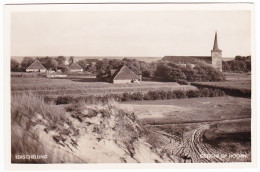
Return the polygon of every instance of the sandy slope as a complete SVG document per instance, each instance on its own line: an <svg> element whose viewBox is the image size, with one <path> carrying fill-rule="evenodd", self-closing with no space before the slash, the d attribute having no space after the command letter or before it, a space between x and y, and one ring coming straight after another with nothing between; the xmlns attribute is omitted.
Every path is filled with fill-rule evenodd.
<svg viewBox="0 0 260 172"><path fill-rule="evenodd" d="M56 130L48 127L48 122L40 114L34 115L38 117L30 120L34 121L36 125L27 130L26 124L15 127L22 132L27 132L31 133L31 136L25 138L29 141L34 135L38 143L42 148L40 154L48 154L48 158L43 162L48 163L125 163L154 162L172 162L171 158L164 154L160 153L160 149L158 149L146 142L146 138L145 131L136 119L135 116L126 110L122 110L115 104L109 104L104 106L98 105L78 107L65 114L66 120L62 126L57 124ZM15 139L19 139L17 135ZM32 142L28 141L28 145Z"/></svg>

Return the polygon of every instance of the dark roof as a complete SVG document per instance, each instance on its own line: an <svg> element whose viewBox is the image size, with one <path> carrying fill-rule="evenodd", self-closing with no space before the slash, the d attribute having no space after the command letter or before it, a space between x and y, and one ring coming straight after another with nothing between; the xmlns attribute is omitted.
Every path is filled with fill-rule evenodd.
<svg viewBox="0 0 260 172"><path fill-rule="evenodd" d="M165 61L177 63L195 63L195 64L199 61L203 61L207 63L211 63L212 59L211 56L164 56L162 59L162 61Z"/></svg>
<svg viewBox="0 0 260 172"><path fill-rule="evenodd" d="M98 62L100 60L98 59L84 59L89 63L94 62Z"/></svg>
<svg viewBox="0 0 260 172"><path fill-rule="evenodd" d="M114 73L112 77L113 80L122 80L135 79L139 79L141 78L137 75L130 69L126 66L124 65L120 65L117 71L115 72Z"/></svg>
<svg viewBox="0 0 260 172"><path fill-rule="evenodd" d="M36 60L26 69L47 69L37 60Z"/></svg>
<svg viewBox="0 0 260 172"><path fill-rule="evenodd" d="M69 66L70 69L84 69L77 63L71 63Z"/></svg>
<svg viewBox="0 0 260 172"><path fill-rule="evenodd" d="M215 36L213 48L212 52L213 51L221 51L218 47L217 35L217 31L215 34Z"/></svg>

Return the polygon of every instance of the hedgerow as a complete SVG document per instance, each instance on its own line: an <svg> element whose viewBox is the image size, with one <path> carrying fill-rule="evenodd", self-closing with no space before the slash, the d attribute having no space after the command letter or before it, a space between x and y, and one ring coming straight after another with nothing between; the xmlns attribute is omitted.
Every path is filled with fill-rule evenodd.
<svg viewBox="0 0 260 172"><path fill-rule="evenodd" d="M102 96L97 96L91 95L78 97L70 96L58 96L57 98L47 97L44 98L45 102L53 102L58 105L61 104L67 104L81 102L93 103L98 102L103 102L101 103L107 102L112 99L119 102L135 101L150 100L157 100L178 99L188 98L205 97L213 97L224 96L225 92L219 89L205 88L200 88L202 89L195 90L191 90L185 91L181 90L167 91L161 90L153 91L149 91L146 93L137 92L133 93L113 94L109 94Z"/></svg>
<svg viewBox="0 0 260 172"><path fill-rule="evenodd" d="M227 95L238 97L243 97L250 98L251 96L251 89L239 88L234 88L230 86L223 86L213 85L212 83L212 85L204 83L191 83L191 85L193 85L197 87L201 90L202 88L202 90L206 88L210 89L221 90L223 92ZM214 97L214 94L213 93L208 95L208 93L206 93L204 94L208 97ZM215 93L218 94L220 93Z"/></svg>

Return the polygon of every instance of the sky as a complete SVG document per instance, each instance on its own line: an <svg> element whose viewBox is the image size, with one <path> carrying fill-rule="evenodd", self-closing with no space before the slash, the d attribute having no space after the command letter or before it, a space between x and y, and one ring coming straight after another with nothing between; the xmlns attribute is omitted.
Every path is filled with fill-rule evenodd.
<svg viewBox="0 0 260 172"><path fill-rule="evenodd" d="M11 56L56 56L60 55L69 56L151 56L155 57L169 55L192 56L210 56L213 46L215 30L218 34L218 44L223 53L223 57L233 57L237 55L241 55L246 56L251 54L251 26L250 11L199 11L81 11L33 12L13 12L11 16Z"/></svg>

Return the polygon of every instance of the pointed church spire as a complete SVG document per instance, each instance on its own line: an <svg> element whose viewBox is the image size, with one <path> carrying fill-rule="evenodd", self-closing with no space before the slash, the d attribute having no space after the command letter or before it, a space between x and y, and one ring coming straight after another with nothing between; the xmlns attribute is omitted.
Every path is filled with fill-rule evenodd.
<svg viewBox="0 0 260 172"><path fill-rule="evenodd" d="M215 32L215 36L213 48L213 52L215 49L215 51L219 51L220 49L218 47L217 34L217 32Z"/></svg>

